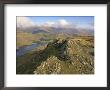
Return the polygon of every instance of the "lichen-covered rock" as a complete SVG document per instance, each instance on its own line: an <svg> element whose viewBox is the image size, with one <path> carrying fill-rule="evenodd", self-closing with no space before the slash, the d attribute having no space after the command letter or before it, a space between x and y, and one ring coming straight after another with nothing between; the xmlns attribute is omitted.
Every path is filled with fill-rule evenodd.
<svg viewBox="0 0 110 90"><path fill-rule="evenodd" d="M61 69L61 66L59 61L57 57L53 56L50 57L45 61L42 63L41 64L38 68L37 66L37 69L33 72L36 74L56 74L60 73Z"/></svg>

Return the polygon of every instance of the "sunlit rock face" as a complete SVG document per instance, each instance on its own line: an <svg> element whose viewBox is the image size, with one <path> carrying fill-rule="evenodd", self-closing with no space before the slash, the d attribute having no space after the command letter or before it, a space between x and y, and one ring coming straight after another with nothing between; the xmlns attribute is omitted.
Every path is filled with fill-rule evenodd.
<svg viewBox="0 0 110 90"><path fill-rule="evenodd" d="M61 74L65 73L69 74L67 73L82 74L93 74L94 72L94 58L93 54L90 53L94 53L92 49L93 49L94 41L93 43L92 39L80 38L82 39L78 38L77 39L75 38L69 38L67 39L56 39L52 41L54 42L49 43L46 48L42 54L42 55L47 56L46 60L45 61L41 63L41 65L36 68L34 72L36 74Z"/></svg>

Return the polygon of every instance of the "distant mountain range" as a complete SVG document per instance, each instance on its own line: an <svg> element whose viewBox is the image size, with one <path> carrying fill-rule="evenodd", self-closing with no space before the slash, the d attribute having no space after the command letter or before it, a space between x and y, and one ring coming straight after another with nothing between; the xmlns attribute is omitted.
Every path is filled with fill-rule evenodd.
<svg viewBox="0 0 110 90"><path fill-rule="evenodd" d="M34 27L30 27L26 28L22 27L17 27L17 30L21 30L27 32L31 32L32 34L41 33L48 33L52 34L50 33L55 34L64 33L65 34L69 34L73 35L73 34L85 36L93 36L94 34L94 30L88 29L77 28L69 27L65 28L67 27L48 27L44 26L46 27L35 26Z"/></svg>

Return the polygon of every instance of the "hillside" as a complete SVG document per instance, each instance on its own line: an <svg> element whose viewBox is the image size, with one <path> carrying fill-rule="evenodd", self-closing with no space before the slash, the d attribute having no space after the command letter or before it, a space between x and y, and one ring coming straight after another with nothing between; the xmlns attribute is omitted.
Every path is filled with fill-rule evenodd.
<svg viewBox="0 0 110 90"><path fill-rule="evenodd" d="M23 47L24 46L31 45L33 43L45 41L46 42L47 40L47 42L54 38L56 36L51 34L41 32L37 33L34 33L34 34L30 32L25 32L21 30L17 30L16 34L17 36L16 35L17 43L16 44L17 48Z"/></svg>
<svg viewBox="0 0 110 90"><path fill-rule="evenodd" d="M22 31L18 31L17 29L17 35L16 33L17 37L16 35L17 42L16 46L17 44L17 48L27 45L31 45L32 43L37 41L39 38L38 38L34 35L31 33L24 32Z"/></svg>
<svg viewBox="0 0 110 90"><path fill-rule="evenodd" d="M49 43L48 44L48 45L37 48L39 49L34 49L34 50L22 56L17 58L17 72L15 73L20 74L93 74L94 72L94 39L93 37L89 37L85 36L87 37L77 37L62 39L56 39Z"/></svg>

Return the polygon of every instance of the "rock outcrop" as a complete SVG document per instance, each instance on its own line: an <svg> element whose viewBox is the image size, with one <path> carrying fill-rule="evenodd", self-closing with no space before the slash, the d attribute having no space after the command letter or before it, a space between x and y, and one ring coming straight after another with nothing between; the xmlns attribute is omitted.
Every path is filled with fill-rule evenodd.
<svg viewBox="0 0 110 90"><path fill-rule="evenodd" d="M45 60L41 64L41 65L37 67L34 71L35 74L61 74L65 73L70 74L68 73L81 74L93 74L94 72L94 49L93 47L94 43L91 39L77 38L78 39L71 38L73 39L67 38L69 39L57 39L52 41L54 42L49 43L45 49L43 51L40 56L40 57L44 57L46 56Z"/></svg>

